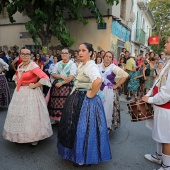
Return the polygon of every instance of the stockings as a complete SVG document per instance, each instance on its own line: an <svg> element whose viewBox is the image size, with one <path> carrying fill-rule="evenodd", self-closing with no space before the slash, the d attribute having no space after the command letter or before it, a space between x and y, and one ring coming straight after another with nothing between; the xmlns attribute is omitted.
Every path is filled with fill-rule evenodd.
<svg viewBox="0 0 170 170"><path fill-rule="evenodd" d="M157 141L156 145L157 149L157 153L156 155L161 161L162 159L162 143L158 143Z"/></svg>

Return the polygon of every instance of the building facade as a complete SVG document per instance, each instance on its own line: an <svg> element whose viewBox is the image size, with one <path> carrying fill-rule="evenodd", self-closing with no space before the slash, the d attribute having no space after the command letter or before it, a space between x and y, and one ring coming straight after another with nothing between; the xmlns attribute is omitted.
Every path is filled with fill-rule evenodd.
<svg viewBox="0 0 170 170"><path fill-rule="evenodd" d="M134 0L133 11L136 17L136 18L133 24L132 25L131 42L131 51L137 55L140 54L144 54L151 51L150 47L148 45L148 39L152 34L152 29L155 23L155 21L151 11L148 6L146 0Z"/></svg>
<svg viewBox="0 0 170 170"><path fill-rule="evenodd" d="M104 50L107 51L109 50L114 52L116 58L118 59L121 52L122 48L126 48L127 50L132 51L138 50L136 54L139 50L138 44L136 48L136 44L142 40L140 39L135 39L139 37L137 36L135 37L136 34L131 30L135 30L138 28L131 18L132 12L136 10L136 14L141 9L136 5L138 0L120 0L119 4L117 5L114 4L113 6L107 5L105 1L96 0L97 5L103 16L105 21L104 25L97 24L90 11L86 10L82 10L83 17L89 18L89 23L86 25L74 20L67 19L67 25L70 31L70 35L76 39L75 43L72 45L71 49L76 50L82 42L87 42L91 43L96 51ZM0 16L0 46L4 51L11 49L15 45L20 48L23 46L29 46L34 52L41 47L35 45L32 40L31 36L25 28L25 23L30 20L26 15L17 13L13 16L16 21L15 25L10 23L6 12L4 11ZM51 42L49 45L49 49L55 49L60 43L56 37L52 37ZM148 24L149 30L152 24ZM146 12L144 16L141 13L139 14L146 17ZM67 13L66 13L65 17L68 18ZM143 46L147 45L144 42ZM136 20L136 23L140 21ZM146 20L147 24L147 18Z"/></svg>

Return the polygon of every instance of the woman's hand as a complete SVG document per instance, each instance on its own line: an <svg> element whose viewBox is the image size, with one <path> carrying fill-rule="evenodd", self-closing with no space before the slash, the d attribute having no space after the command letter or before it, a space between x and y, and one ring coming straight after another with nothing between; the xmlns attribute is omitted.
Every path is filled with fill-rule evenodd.
<svg viewBox="0 0 170 170"><path fill-rule="evenodd" d="M34 83L30 83L29 86L29 88L33 89L36 88L35 84Z"/></svg>
<svg viewBox="0 0 170 170"><path fill-rule="evenodd" d="M119 87L117 85L113 85L113 89L115 90Z"/></svg>
<svg viewBox="0 0 170 170"><path fill-rule="evenodd" d="M60 88L63 84L61 81L60 83L56 83L55 86L55 87Z"/></svg>
<svg viewBox="0 0 170 170"><path fill-rule="evenodd" d="M87 90L86 96L89 98L93 98L94 97L91 92L91 90L89 90L88 92Z"/></svg>
<svg viewBox="0 0 170 170"><path fill-rule="evenodd" d="M61 76L61 79L66 80L67 80L68 77L66 76Z"/></svg>
<svg viewBox="0 0 170 170"><path fill-rule="evenodd" d="M156 78L158 76L155 74L154 73L153 78Z"/></svg>

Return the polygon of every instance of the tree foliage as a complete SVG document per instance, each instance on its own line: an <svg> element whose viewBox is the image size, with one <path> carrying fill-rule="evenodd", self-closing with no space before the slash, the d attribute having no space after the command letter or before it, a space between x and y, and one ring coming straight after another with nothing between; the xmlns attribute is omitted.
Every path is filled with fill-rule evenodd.
<svg viewBox="0 0 170 170"><path fill-rule="evenodd" d="M60 42L63 46L70 46L74 43L75 39L70 36L69 30L66 25L66 19L64 16L65 12L69 13L69 18L72 18L82 22L87 25L88 21L88 20L83 18L82 13L81 15L81 10L77 10L80 9L89 9L98 23L102 23L103 20L102 15L99 10L95 2L97 0L31 0L0 0L0 14L4 7L6 7L9 15L10 22L13 23L15 22L13 15L17 12L21 12L19 13L25 12L30 19L31 20L27 22L25 26L26 28L32 36L33 39L36 44L38 43L37 38L41 38L42 44L47 46L50 42L51 41L51 37L53 36L57 37ZM119 3L119 0L105 0L109 5L113 5L114 2Z"/></svg>
<svg viewBox="0 0 170 170"><path fill-rule="evenodd" d="M164 50L164 45L166 41L168 36L170 36L170 1L168 0L151 0L148 4L154 16L156 23L154 27L153 28L153 35L156 36L160 36L161 38L160 44L157 46L152 46L152 49L157 53L159 53Z"/></svg>

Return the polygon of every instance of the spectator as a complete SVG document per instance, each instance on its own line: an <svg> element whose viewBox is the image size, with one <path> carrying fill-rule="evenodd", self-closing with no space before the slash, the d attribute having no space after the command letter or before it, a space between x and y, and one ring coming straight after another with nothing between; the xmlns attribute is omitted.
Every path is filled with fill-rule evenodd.
<svg viewBox="0 0 170 170"><path fill-rule="evenodd" d="M119 62L121 58L125 58L125 54L123 53L120 54Z"/></svg>
<svg viewBox="0 0 170 170"><path fill-rule="evenodd" d="M60 51L59 49L56 49L56 55L58 59L58 62L62 60L61 56Z"/></svg>
<svg viewBox="0 0 170 170"><path fill-rule="evenodd" d="M132 67L136 65L136 63L134 59L136 57L134 53L131 54L129 58L129 53L130 52L126 51L125 58L126 62L127 60L126 65L126 71L128 74L131 70L132 72ZM124 84L124 94L127 95L127 86L129 82L129 78L128 80L127 78Z"/></svg>
<svg viewBox="0 0 170 170"><path fill-rule="evenodd" d="M136 58L135 54L133 53L129 56L131 57L127 60L126 65L126 71L128 72L132 71L132 67L135 66L136 66L135 58ZM127 52L126 51L126 53L127 53ZM126 59L125 58L125 60L126 60Z"/></svg>
<svg viewBox="0 0 170 170"><path fill-rule="evenodd" d="M160 59L164 61L165 61L165 54L166 53L162 52L160 54Z"/></svg>
<svg viewBox="0 0 170 170"><path fill-rule="evenodd" d="M77 62L75 62L77 69L78 67L81 63L81 61L79 55L78 55L75 60Z"/></svg>
<svg viewBox="0 0 170 170"><path fill-rule="evenodd" d="M48 70L51 64L53 63L50 59L48 54L47 54L45 59L46 59L45 63L44 64L44 68L43 69L46 74L49 75Z"/></svg>
<svg viewBox="0 0 170 170"><path fill-rule="evenodd" d="M7 75L8 81L12 81L13 77L15 73L15 71L12 66L12 63L14 60L15 59L13 53L10 51L8 51L9 58L8 62L9 68L9 72L8 70Z"/></svg>
<svg viewBox="0 0 170 170"><path fill-rule="evenodd" d="M145 59L149 64L149 54L147 52L145 55Z"/></svg>
<svg viewBox="0 0 170 170"><path fill-rule="evenodd" d="M146 90L146 93L149 91L153 84L154 80L155 77L154 72L156 68L155 60L154 57L150 57L149 59L149 63L146 68L144 68L143 72L145 83L144 85ZM147 70L151 70L149 71L148 72L148 73L145 71Z"/></svg>
<svg viewBox="0 0 170 170"><path fill-rule="evenodd" d="M14 58L18 57L19 56L19 52L17 52L17 49L15 45L13 48L13 52Z"/></svg>
<svg viewBox="0 0 170 170"><path fill-rule="evenodd" d="M159 60L158 62L158 66L155 70L154 73L154 77L157 78L158 78L159 75L163 68L164 64L165 64L163 60Z"/></svg>
<svg viewBox="0 0 170 170"><path fill-rule="evenodd" d="M125 59L124 58L120 58L118 66L124 70L126 70L126 64L124 62Z"/></svg>
<svg viewBox="0 0 170 170"><path fill-rule="evenodd" d="M149 58L151 57L155 57L155 53L154 52L150 52L149 54ZM150 59L148 59L148 60L149 60Z"/></svg>
<svg viewBox="0 0 170 170"><path fill-rule="evenodd" d="M7 64L8 62L8 60L6 56L4 51L1 51L0 54L0 58L3 59Z"/></svg>
<svg viewBox="0 0 170 170"><path fill-rule="evenodd" d="M113 58L112 63L116 65L117 67L118 65L118 63L113 53L111 54L113 54Z"/></svg>
<svg viewBox="0 0 170 170"><path fill-rule="evenodd" d="M50 75L48 71L50 66L53 62L50 60L49 55L46 55L46 60L44 64L43 70L50 78ZM43 86L43 92L45 96L47 95L49 88L48 86Z"/></svg>
<svg viewBox="0 0 170 170"><path fill-rule="evenodd" d="M44 64L44 63L41 59L41 58L40 54L36 54L35 63L39 66L41 70L43 70Z"/></svg>
<svg viewBox="0 0 170 170"><path fill-rule="evenodd" d="M136 71L136 67L137 69L136 65L133 65L132 67L132 71L129 72L130 78L130 80L127 87L128 94L127 96L127 100L130 100L131 98L131 93L134 94L135 100L137 100L137 93L140 85L139 78L141 78L141 75L139 71Z"/></svg>
<svg viewBox="0 0 170 170"><path fill-rule="evenodd" d="M101 56L97 56L95 62L98 66L99 65L102 63L102 57Z"/></svg>
<svg viewBox="0 0 170 170"><path fill-rule="evenodd" d="M50 61L54 62L53 59L54 58L53 51L51 50L49 50L48 55L49 53Z"/></svg>
<svg viewBox="0 0 170 170"><path fill-rule="evenodd" d="M140 68L142 64L143 61L142 56L141 54L137 56L137 64L138 68Z"/></svg>
<svg viewBox="0 0 170 170"><path fill-rule="evenodd" d="M55 74L57 69L57 65L58 59L56 55L53 57L53 59L54 63L51 64L48 71L50 75L50 80L51 84L54 82L55 78L53 76L54 72Z"/></svg>
<svg viewBox="0 0 170 170"><path fill-rule="evenodd" d="M131 59L130 58L130 54L129 51L126 51L125 54L125 58L124 62L126 65L127 60Z"/></svg>
<svg viewBox="0 0 170 170"><path fill-rule="evenodd" d="M100 54L103 60L105 53L105 52L106 51L102 50L101 49Z"/></svg>

